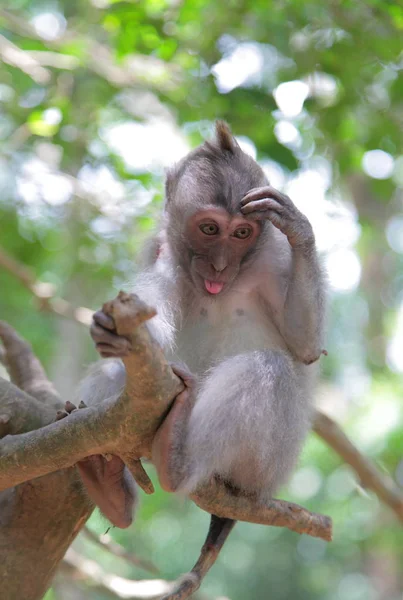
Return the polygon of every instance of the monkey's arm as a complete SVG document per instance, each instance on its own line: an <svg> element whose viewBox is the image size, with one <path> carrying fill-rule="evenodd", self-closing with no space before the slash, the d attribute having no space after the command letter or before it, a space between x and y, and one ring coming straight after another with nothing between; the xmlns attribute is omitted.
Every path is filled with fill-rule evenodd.
<svg viewBox="0 0 403 600"><path fill-rule="evenodd" d="M290 199L270 186L251 190L241 201L241 211L249 218L255 220L267 219L286 236L291 247L292 260L291 267L287 283L285 300L283 310L275 312L274 318L292 354L303 363L309 364L317 360L321 356L325 309L324 279L315 248L315 240L312 228L308 220L295 206Z"/></svg>
<svg viewBox="0 0 403 600"><path fill-rule="evenodd" d="M279 325L284 338L293 355L303 363L310 364L316 361L321 355L323 348L323 338L325 307L325 298L323 276L316 252L314 241L310 241L305 247L292 248L292 261L290 278L287 291L283 314Z"/></svg>

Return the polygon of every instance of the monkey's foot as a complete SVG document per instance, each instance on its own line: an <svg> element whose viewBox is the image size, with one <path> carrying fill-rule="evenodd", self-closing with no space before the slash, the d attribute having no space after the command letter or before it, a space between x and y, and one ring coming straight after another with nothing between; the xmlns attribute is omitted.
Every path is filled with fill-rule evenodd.
<svg viewBox="0 0 403 600"><path fill-rule="evenodd" d="M125 464L120 457L110 454L89 456L77 463L77 467L83 483L90 498L97 505L108 520L115 526L121 528L127 528L132 522L133 505L135 498L135 490L130 477L125 468ZM56 420L63 419L78 410L87 408L86 404L81 401L78 406L67 400L64 410L57 411Z"/></svg>
<svg viewBox="0 0 403 600"><path fill-rule="evenodd" d="M185 600L194 594L199 588L203 579L215 562L225 542L233 528L236 522L230 519L217 517L211 514L210 528L200 554L199 558L191 571L178 580L177 585L171 593L164 596L161 600Z"/></svg>
<svg viewBox="0 0 403 600"><path fill-rule="evenodd" d="M82 401L81 400L78 406L78 407L70 401L66 401L65 405L64 410L58 410L56 414L56 421L60 420L66 417L70 414L79 409L86 408L87 408L87 405Z"/></svg>

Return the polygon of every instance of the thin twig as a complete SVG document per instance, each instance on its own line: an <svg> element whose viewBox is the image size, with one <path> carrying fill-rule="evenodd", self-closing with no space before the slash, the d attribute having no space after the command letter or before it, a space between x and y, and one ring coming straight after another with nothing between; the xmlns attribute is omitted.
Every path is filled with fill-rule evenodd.
<svg viewBox="0 0 403 600"><path fill-rule="evenodd" d="M83 556L77 553L74 549L70 548L67 552L63 560L65 564L79 573L83 577L90 580L96 586L103 590L113 594L119 598L124 598L127 600L139 600L143 599L152 600L157 600L172 589L172 584L164 580L148 580L136 581L120 577L114 574L108 573L94 561Z"/></svg>
<svg viewBox="0 0 403 600"><path fill-rule="evenodd" d="M137 53L127 57L123 64L118 64L113 54L108 47L96 41L70 29L66 30L61 36L53 40L45 40L26 19L16 13L0 8L0 15L6 22L8 27L20 35L39 40L49 48L56 50L63 47L66 43L80 42L86 50L86 54L82 57L86 62L87 68L104 79L111 85L118 88L127 87L134 85L144 85L147 89L155 88L159 91L171 89L181 76L182 71L178 65L171 64L156 57ZM35 59L28 55L30 61ZM17 63L15 66L20 67Z"/></svg>
<svg viewBox="0 0 403 600"><path fill-rule="evenodd" d="M3 62L19 69L29 76L35 83L42 85L49 83L52 74L40 64L37 59L14 44L2 35L0 35L0 56Z"/></svg>
<svg viewBox="0 0 403 600"><path fill-rule="evenodd" d="M93 311L85 307L75 307L67 301L59 297L55 293L55 287L51 284L37 280L29 268L11 256L2 248L0 248L0 267L7 271L17 278L34 296L38 302L40 310L48 311L64 317L72 319L79 323L87 326L91 323Z"/></svg>
<svg viewBox="0 0 403 600"><path fill-rule="evenodd" d="M152 562L142 558L128 551L122 546L114 541L108 534L98 536L87 527L86 527L81 531L89 540L113 554L115 556L123 559L135 566L156 574L160 573L157 568Z"/></svg>
<svg viewBox="0 0 403 600"><path fill-rule="evenodd" d="M363 486L371 490L386 504L393 510L401 521L403 521L403 494L391 477L386 474L382 474L368 458L364 457L342 430L340 426L328 416L318 411L317 411L312 429L334 450L340 455L343 460L353 468L358 475Z"/></svg>

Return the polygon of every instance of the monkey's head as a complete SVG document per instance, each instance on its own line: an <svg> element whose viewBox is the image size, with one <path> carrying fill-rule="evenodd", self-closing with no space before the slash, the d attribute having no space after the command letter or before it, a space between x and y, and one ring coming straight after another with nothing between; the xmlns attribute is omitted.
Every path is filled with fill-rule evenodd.
<svg viewBox="0 0 403 600"><path fill-rule="evenodd" d="M216 139L205 143L190 153L168 172L166 183L166 199L167 237L175 258L196 290L206 295L214 295L221 294L229 290L247 262L251 259L257 247L266 223L249 220L240 212L240 201L251 189L267 184L267 180L260 166L249 156L242 151L225 122L216 121Z"/></svg>

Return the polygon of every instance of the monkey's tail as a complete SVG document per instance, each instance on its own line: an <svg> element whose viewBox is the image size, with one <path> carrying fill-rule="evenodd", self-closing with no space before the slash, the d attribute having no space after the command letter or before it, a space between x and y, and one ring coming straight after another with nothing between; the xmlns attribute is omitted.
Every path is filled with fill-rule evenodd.
<svg viewBox="0 0 403 600"><path fill-rule="evenodd" d="M205 541L201 550L199 558L191 571L179 579L177 585L170 594L164 596L161 600L183 600L189 597L198 590L203 579L215 562L225 542L237 521L231 519L219 517L215 515L211 515L210 527Z"/></svg>

